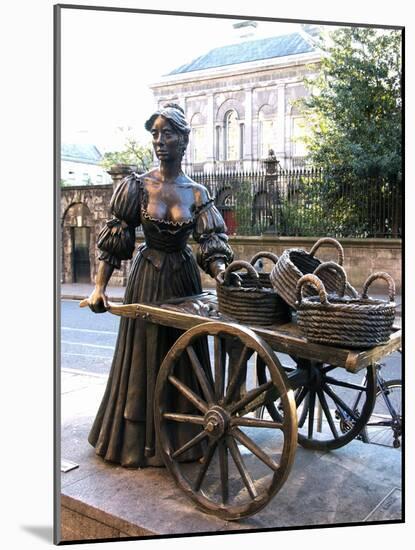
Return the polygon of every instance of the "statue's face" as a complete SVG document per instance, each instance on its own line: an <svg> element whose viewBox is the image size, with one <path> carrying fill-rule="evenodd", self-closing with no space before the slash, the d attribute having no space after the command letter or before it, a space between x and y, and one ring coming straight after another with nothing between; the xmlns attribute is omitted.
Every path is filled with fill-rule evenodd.
<svg viewBox="0 0 415 550"><path fill-rule="evenodd" d="M174 129L168 120L161 116L158 116L155 120L151 129L152 141L157 158L161 161L170 162L182 157L183 147L183 141L180 135Z"/></svg>

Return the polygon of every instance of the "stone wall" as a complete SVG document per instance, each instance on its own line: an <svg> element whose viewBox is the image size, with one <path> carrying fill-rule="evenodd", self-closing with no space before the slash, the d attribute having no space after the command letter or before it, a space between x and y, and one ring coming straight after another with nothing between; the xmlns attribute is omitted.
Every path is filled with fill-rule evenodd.
<svg viewBox="0 0 415 550"><path fill-rule="evenodd" d="M73 256L72 227L86 227L90 229L89 247L90 267L91 265L90 281L94 283L97 271L99 251L96 246L98 236L105 223L110 218L109 205L114 188L112 184L99 186L73 186L61 188L61 228L62 232L61 249L62 256L61 271L61 283L74 283L73 262ZM124 262L122 269L115 271L109 283L116 286L125 286L130 262Z"/></svg>
<svg viewBox="0 0 415 550"><path fill-rule="evenodd" d="M345 259L344 266L351 284L360 291L364 282L371 273L378 271L386 271L394 278L397 292L401 292L402 272L402 243L400 239L340 239L344 252ZM256 252L263 250L274 252L279 257L286 248L302 248L308 251L318 239L314 238L261 236L263 237L230 237L230 243L234 251L236 258L249 260ZM316 255L321 260L337 260L337 252L331 247L323 245ZM372 284L375 292L386 292L384 283ZM211 280L207 276L203 282L207 285ZM265 266L270 268L270 263Z"/></svg>
<svg viewBox="0 0 415 550"><path fill-rule="evenodd" d="M398 239L339 239L344 251L345 262L344 266L351 284L360 292L363 284L369 275L377 271L385 271L391 275L395 281L397 293L401 293L402 277L402 241ZM230 237L229 241L235 253L235 259L250 260L254 254L260 251L272 251L279 257L286 248L302 248L308 251L318 239L305 237L275 237L271 236L253 237L236 237ZM337 252L332 247L324 245L318 250L317 257L322 260L337 260ZM202 273L202 284L206 289L215 285L211 277ZM372 285L373 292L386 294L385 283L380 282ZM271 264L268 259L265 263L265 271L269 271ZM195 253L198 245L195 243L191 243ZM141 238L137 242L142 243Z"/></svg>
<svg viewBox="0 0 415 550"><path fill-rule="evenodd" d="M71 227L78 226L90 227L90 246L91 282L95 281L96 272L98 264L98 251L96 245L98 235L110 215L109 209L110 199L113 192L113 185L87 187L85 186L63 188L61 194L62 261L62 283L73 283ZM341 239L345 257L345 267L351 284L360 290L368 275L376 271L386 271L394 278L398 292L401 292L402 268L402 243L400 239ZM279 256L287 248L302 248L309 250L316 241L316 238L288 237L277 237L268 235L260 237L244 237L236 236L230 237L230 243L235 253L235 258L248 260L257 252L263 250L274 252ZM113 286L125 286L132 261L123 262L120 270L115 270L110 282ZM324 246L316 255L323 260L336 259L336 253L332 248ZM202 280L204 287L212 286L213 280L203 273ZM383 284L373 286L374 292L385 292ZM114 185L118 184L118 178L114 177ZM196 251L197 245L190 243ZM136 244L143 242L139 237ZM265 264L266 270L271 266Z"/></svg>

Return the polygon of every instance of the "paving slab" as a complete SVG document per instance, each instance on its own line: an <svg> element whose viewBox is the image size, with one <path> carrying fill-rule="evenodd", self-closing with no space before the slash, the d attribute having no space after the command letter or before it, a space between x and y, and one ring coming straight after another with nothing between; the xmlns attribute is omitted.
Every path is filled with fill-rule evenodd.
<svg viewBox="0 0 415 550"><path fill-rule="evenodd" d="M68 541L182 534L267 529L381 521L402 521L401 494L401 451L353 441L343 448L330 452L309 451L298 446L293 468L285 484L267 507L252 517L236 522L225 521L198 511L177 487L165 468L127 469L104 462L87 442L87 436L105 387L106 377L63 372L61 407L62 415L61 452L62 458L77 463L79 467L61 475L61 510L62 540Z"/></svg>

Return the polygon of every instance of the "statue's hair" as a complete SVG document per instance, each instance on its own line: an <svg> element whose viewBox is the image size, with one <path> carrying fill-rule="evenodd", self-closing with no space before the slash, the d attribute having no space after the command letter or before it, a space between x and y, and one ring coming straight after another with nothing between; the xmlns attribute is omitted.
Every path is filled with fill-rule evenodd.
<svg viewBox="0 0 415 550"><path fill-rule="evenodd" d="M190 126L186 120L185 116L184 111L178 104L172 103L168 103L161 108L153 113L150 117L145 123L146 130L150 131L153 125L155 120L158 116L162 116L168 120L176 131L183 135L187 138L191 130Z"/></svg>
<svg viewBox="0 0 415 550"><path fill-rule="evenodd" d="M165 109L168 108L172 108L177 109L183 113L184 116L184 111L182 107L179 105L175 103L168 103L163 106Z"/></svg>

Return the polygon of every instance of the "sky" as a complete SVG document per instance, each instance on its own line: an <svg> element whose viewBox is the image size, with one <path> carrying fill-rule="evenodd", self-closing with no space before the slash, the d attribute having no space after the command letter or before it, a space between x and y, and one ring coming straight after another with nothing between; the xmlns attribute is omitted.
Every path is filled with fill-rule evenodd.
<svg viewBox="0 0 415 550"><path fill-rule="evenodd" d="M132 13L128 13L63 9L62 14L62 113L62 142L93 142L102 151L121 149L126 136L116 128L132 127L131 134L142 143L149 142L149 135L143 128L144 122L153 111L154 103L149 84L159 81L161 76L207 52L213 48L239 41L238 32L231 26L239 20ZM291 23L258 22L256 38L279 35L297 31L300 25Z"/></svg>

